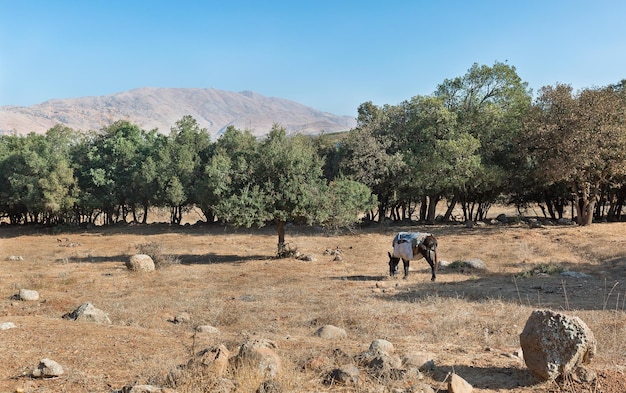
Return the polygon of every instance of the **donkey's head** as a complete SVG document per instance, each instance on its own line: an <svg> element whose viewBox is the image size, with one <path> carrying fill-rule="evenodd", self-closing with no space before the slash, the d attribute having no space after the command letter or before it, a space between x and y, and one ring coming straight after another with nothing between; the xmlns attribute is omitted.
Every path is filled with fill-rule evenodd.
<svg viewBox="0 0 626 393"><path fill-rule="evenodd" d="M389 252L388 251L389 261L389 272L390 276L394 276L397 272L400 259L399 257L395 257Z"/></svg>

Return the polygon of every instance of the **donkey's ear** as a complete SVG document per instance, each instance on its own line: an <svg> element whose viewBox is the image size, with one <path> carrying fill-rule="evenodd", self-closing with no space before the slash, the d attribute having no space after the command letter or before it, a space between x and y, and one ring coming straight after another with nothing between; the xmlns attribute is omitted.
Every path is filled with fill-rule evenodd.
<svg viewBox="0 0 626 393"><path fill-rule="evenodd" d="M388 251L388 254L389 258L392 258L392 254Z"/></svg>

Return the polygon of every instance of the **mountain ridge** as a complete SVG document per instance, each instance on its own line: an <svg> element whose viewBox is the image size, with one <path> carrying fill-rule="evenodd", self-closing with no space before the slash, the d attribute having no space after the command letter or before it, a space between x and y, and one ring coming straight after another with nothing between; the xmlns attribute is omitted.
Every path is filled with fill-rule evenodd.
<svg viewBox="0 0 626 393"><path fill-rule="evenodd" d="M61 124L77 130L98 130L109 125L118 120L127 120L146 130L158 129L162 133L168 134L177 121L186 115L192 116L198 123L201 128L206 128L213 138L217 138L228 126L249 130L255 135L260 136L267 134L274 124L280 124L290 133L316 134L346 131L356 126L356 119L349 116L341 116L321 111L290 100L274 97L268 97L252 91L231 92L212 88L166 88L144 87L107 95L50 100L31 106L0 106L0 134L14 133L18 134L43 133L57 124Z"/></svg>

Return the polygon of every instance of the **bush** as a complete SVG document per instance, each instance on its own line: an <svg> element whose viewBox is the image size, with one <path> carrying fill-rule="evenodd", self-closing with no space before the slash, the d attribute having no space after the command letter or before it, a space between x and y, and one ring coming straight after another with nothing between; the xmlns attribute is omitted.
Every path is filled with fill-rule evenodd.
<svg viewBox="0 0 626 393"><path fill-rule="evenodd" d="M150 242L136 245L137 252L141 254L145 254L151 257L155 265L156 270L157 269L170 265L174 264L178 264L181 262L179 258L174 255L163 253L163 244L156 242Z"/></svg>

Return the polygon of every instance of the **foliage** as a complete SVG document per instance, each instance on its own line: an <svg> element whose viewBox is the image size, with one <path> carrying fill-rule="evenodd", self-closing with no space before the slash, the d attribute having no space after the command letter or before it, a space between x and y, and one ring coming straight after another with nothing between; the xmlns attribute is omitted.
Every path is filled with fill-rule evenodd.
<svg viewBox="0 0 626 393"><path fill-rule="evenodd" d="M276 124L265 138L259 140L249 131L228 127L215 143L193 117L185 116L174 124L168 136L121 119L97 131L80 132L58 125L43 135L0 135L0 217L16 224L147 223L150 207L169 208L171 224L181 224L184 214L193 207L201 210L208 222L220 221L237 226L277 225L279 245L284 243L285 224L289 222L333 228L351 226L361 218L375 220L412 218L419 206L419 219L429 224L435 221L438 203L445 200L448 206L442 220L449 220L457 203L463 208L463 220L484 220L492 203L504 200L521 208L537 202L545 215L558 220L570 202L575 206L579 225L589 225L595 217L620 220L626 197L626 80L604 87L583 89L575 93L569 85L544 86L533 103L530 91L511 65L497 62L490 66L473 64L463 76L444 80L430 96L415 96L396 105L375 105L369 101L358 106L357 127L346 133L314 136L288 135L283 127Z"/></svg>
<svg viewBox="0 0 626 393"><path fill-rule="evenodd" d="M178 264L182 261L174 255L164 253L163 244L159 242L149 242L135 245L138 253L147 255L151 257L155 265L155 268L159 269L174 264Z"/></svg>
<svg viewBox="0 0 626 393"><path fill-rule="evenodd" d="M557 264L551 263L548 264L544 263L540 263L532 268L521 273L517 276L520 277L527 278L540 275L550 275L559 274L565 271L563 267Z"/></svg>

